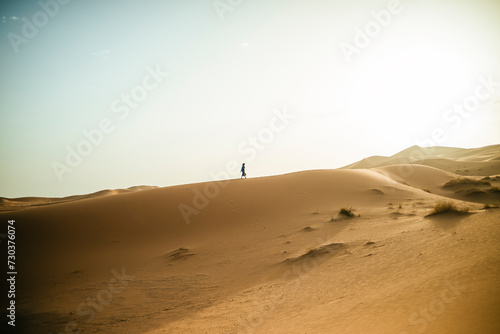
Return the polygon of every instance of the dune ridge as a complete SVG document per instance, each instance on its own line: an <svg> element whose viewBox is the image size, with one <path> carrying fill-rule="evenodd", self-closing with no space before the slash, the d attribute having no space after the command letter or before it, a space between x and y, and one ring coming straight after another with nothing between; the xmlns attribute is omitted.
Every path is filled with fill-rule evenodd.
<svg viewBox="0 0 500 334"><path fill-rule="evenodd" d="M214 182L220 191L197 207L188 224L179 208L181 204L196 207L195 196L206 191L209 182L135 191L105 191L79 197L0 212L2 220L15 219L19 244L17 256L19 277L17 303L19 330L28 333L74 331L105 333L369 333L416 333L424 329L431 333L456 333L458 328L465 333L498 333L500 329L500 268L500 209L486 208L485 203L498 203L497 194L489 193L478 199L443 185L464 176L431 166L409 163L360 169L314 170L267 177ZM443 200L469 210L468 215L437 215L425 218ZM458 149L435 149L446 159L469 159L472 151ZM493 159L492 148L474 150L476 158ZM341 208L351 208L355 214L352 218L339 217ZM487 180L491 187L499 186L500 181L495 172ZM474 180L483 180L484 176L467 176ZM414 150L399 154L409 158Z"/></svg>
<svg viewBox="0 0 500 334"><path fill-rule="evenodd" d="M136 191L148 190L158 188L155 186L134 186L124 189L111 189L103 190L88 194L82 195L77 195L58 198L50 197L28 197L12 198L0 197L0 211L13 211L32 207L64 203L81 200L101 197L106 196L114 195Z"/></svg>
<svg viewBox="0 0 500 334"><path fill-rule="evenodd" d="M416 145L388 157L382 156L377 156L369 157L343 167L349 169L362 169L402 164L415 164L424 165L441 169L455 174L464 175L486 176L500 174L500 145L493 145L479 148L465 149L461 148L439 147L420 147Z"/></svg>

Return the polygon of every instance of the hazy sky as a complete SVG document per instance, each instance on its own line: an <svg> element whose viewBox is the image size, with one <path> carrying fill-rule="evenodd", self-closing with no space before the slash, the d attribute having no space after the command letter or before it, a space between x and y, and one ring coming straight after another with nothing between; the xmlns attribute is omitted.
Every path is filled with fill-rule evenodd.
<svg viewBox="0 0 500 334"><path fill-rule="evenodd" d="M371 155L391 155L414 144L466 147L476 147L500 143L500 2L496 0L405 0L398 1L238 0L148 0L144 1L108 0L64 0L21 1L7 0L0 3L0 93L0 197L61 196L146 184L162 186L211 180L227 171L233 177L239 177L239 165L246 161L248 177L270 175L303 170L337 168Z"/></svg>

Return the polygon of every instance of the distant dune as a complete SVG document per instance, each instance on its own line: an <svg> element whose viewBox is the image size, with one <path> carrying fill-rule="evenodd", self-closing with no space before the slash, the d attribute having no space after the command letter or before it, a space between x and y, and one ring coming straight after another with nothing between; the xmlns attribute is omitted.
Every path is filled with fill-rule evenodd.
<svg viewBox="0 0 500 334"><path fill-rule="evenodd" d="M1 221L15 219L17 247L17 330L24 333L158 333L431 333L500 333L500 240L499 149L498 145L476 149L434 148L431 155L419 156L420 148L413 147L390 157L371 157L341 169L307 171L269 177L230 180L160 188L134 187L123 190L106 190L92 194L57 199L43 198L1 199ZM443 214L426 217L443 201L469 212L465 215ZM353 218L340 214L341 209L351 210Z"/></svg>
<svg viewBox="0 0 500 334"><path fill-rule="evenodd" d="M70 202L80 200L113 195L134 191L158 188L154 186L134 186L126 189L106 190L98 191L94 193L83 195L78 195L60 198L38 197L33 197L11 198L0 197L0 212L5 211L13 211L26 208L47 205Z"/></svg>
<svg viewBox="0 0 500 334"><path fill-rule="evenodd" d="M489 175L500 174L500 145L494 145L481 148L467 149L443 147L434 147L424 148L417 146L411 147L390 157L376 156L370 157L342 168L356 169L371 168L391 165L404 164L417 164L429 166L437 168L453 173L461 175L490 176Z"/></svg>

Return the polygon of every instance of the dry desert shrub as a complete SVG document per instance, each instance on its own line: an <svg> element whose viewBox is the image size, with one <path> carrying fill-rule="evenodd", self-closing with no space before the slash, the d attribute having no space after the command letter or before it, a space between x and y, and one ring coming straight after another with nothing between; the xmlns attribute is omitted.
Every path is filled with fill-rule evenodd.
<svg viewBox="0 0 500 334"><path fill-rule="evenodd" d="M355 215L352 211L354 210L351 208L341 208L339 212L339 213L348 217L354 217Z"/></svg>
<svg viewBox="0 0 500 334"><path fill-rule="evenodd" d="M466 208L458 208L455 203L447 201L443 201L436 203L433 208L433 211L428 215L426 216L430 216L437 215L447 213L466 213L470 210Z"/></svg>

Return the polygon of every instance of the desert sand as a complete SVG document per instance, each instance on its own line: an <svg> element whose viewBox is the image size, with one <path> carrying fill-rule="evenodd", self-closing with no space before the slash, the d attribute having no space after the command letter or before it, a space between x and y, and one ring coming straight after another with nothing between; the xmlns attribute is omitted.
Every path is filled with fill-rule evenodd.
<svg viewBox="0 0 500 334"><path fill-rule="evenodd" d="M144 187L122 190L106 190L98 193L61 199L39 198L1 199L1 221L15 219L17 242L17 311L16 330L20 333L292 333L391 333L402 334L425 333L500 333L500 209L494 207L500 202L500 149L499 145L477 149L433 148L432 152L413 147L392 157L372 157L341 169L305 171L269 177L231 180L160 188ZM453 202L461 211L428 216L436 204L443 201ZM353 217L339 214L341 208L352 209ZM192 207L191 214L181 214L180 207Z"/></svg>

